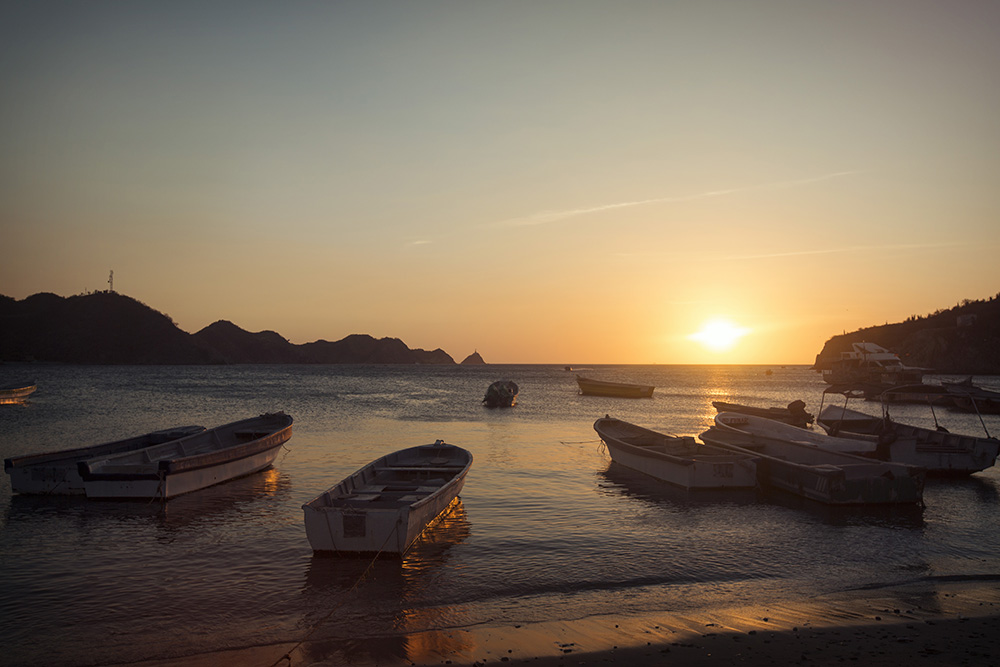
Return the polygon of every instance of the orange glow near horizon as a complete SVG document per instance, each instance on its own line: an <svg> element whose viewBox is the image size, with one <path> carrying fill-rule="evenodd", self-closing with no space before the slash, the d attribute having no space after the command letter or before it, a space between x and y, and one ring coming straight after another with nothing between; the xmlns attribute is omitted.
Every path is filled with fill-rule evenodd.
<svg viewBox="0 0 1000 667"><path fill-rule="evenodd" d="M729 350L751 331L747 328L739 326L723 318L717 318L705 322L699 331L689 336L690 339L699 342L706 348L713 351L721 352Z"/></svg>

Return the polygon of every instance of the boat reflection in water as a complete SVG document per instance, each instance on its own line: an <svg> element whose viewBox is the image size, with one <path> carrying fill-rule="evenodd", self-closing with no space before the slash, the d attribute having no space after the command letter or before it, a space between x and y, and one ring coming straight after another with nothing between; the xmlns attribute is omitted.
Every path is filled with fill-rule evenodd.
<svg viewBox="0 0 1000 667"><path fill-rule="evenodd" d="M447 601L447 583L438 579L450 569L442 567L450 560L452 547L466 540L472 532L461 498L456 498L400 560L365 557L354 558L314 552L307 570L303 593L308 611L304 621L310 628L298 646L289 653L292 664L318 662L341 664L396 662L404 659L411 663L441 662L465 655L471 656L476 644L471 634L461 630L439 630L465 624L462 610Z"/></svg>

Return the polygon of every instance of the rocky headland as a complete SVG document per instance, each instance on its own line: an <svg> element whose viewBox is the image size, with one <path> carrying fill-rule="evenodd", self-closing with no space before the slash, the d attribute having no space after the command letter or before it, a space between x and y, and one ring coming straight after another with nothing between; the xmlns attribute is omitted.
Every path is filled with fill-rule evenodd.
<svg viewBox="0 0 1000 667"><path fill-rule="evenodd" d="M864 328L830 338L816 358L815 368L823 369L842 352L849 350L853 342L872 342L895 352L906 365L930 369L935 373L973 375L1000 375L1000 295L984 300L966 300L954 307L937 311L925 316L913 316L902 322Z"/></svg>
<svg viewBox="0 0 1000 667"><path fill-rule="evenodd" d="M218 321L193 334L182 331L169 317L128 296L108 291L68 297L42 292L19 301L0 294L0 360L92 364L345 364L455 364L454 359L442 350L411 349L397 338L376 339L366 334L355 334L334 342L323 340L295 345L274 331L251 333L227 321Z"/></svg>

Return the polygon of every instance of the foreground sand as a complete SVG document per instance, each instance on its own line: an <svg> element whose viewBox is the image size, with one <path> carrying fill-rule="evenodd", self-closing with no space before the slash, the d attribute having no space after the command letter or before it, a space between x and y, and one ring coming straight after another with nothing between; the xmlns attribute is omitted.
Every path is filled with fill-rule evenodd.
<svg viewBox="0 0 1000 667"><path fill-rule="evenodd" d="M583 620L500 627L492 626L417 632L402 636L339 641L308 641L141 663L145 667L229 665L265 666L348 665L393 667L407 665L492 665L540 667L618 665L762 665L785 664L820 665L847 664L876 665L1000 665L1000 580L974 582L942 582L826 596L793 603L704 611L690 617L660 613L637 618L591 617Z"/></svg>

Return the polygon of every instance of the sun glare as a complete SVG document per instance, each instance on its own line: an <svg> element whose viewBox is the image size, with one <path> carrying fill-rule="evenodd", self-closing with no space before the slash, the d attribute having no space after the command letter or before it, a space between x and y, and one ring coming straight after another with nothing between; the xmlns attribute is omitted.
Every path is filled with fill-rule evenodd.
<svg viewBox="0 0 1000 667"><path fill-rule="evenodd" d="M689 338L698 342L707 348L716 351L724 351L729 349L744 336L749 333L749 329L738 326L727 320L721 319L716 319L707 322L702 326L701 330L689 336Z"/></svg>

